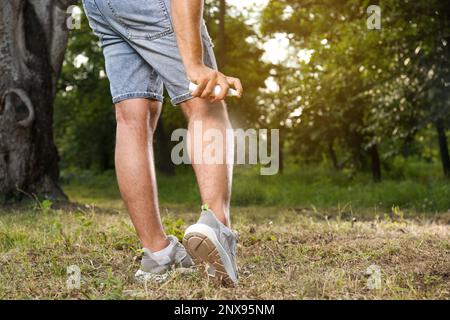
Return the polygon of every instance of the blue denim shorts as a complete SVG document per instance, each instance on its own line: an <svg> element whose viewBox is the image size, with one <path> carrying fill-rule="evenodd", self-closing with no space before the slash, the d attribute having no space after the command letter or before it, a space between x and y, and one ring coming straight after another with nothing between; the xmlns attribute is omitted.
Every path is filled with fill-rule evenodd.
<svg viewBox="0 0 450 320"><path fill-rule="evenodd" d="M178 104L193 98L189 91L189 83L177 44L171 19L170 4L171 0L83 0L83 5L92 29L99 38L105 59L105 68L109 81L114 104L127 99L136 98L145 98L163 101L163 88L165 87L174 105ZM217 70L217 65L213 50L213 45L203 20L201 28L205 65Z"/></svg>

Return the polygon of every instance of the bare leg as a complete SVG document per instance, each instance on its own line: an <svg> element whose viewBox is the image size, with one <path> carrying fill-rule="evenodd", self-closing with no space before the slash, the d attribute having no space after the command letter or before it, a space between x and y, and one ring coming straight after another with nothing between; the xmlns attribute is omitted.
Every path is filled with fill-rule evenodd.
<svg viewBox="0 0 450 320"><path fill-rule="evenodd" d="M233 140L226 144L224 140L223 144L224 148L222 164L195 164L192 157L194 152L192 143L188 146L200 191L202 202L209 205L220 221L225 225L230 226L230 203L232 179L233 165L226 162L226 158L234 151ZM194 123L197 121L201 122L203 131L204 132L209 129L217 129L221 131L223 137L226 137L226 129L231 129L225 103L221 101L213 103L203 99L195 98L181 104L181 107L189 123L188 128L191 137L193 137Z"/></svg>
<svg viewBox="0 0 450 320"><path fill-rule="evenodd" d="M131 99L116 104L116 113L117 127L115 160L117 177L121 194L135 228L143 246L153 251L159 251L166 247L169 243L160 221L160 217L153 154L153 135L161 110L161 103L157 101L152 101L145 99Z"/></svg>

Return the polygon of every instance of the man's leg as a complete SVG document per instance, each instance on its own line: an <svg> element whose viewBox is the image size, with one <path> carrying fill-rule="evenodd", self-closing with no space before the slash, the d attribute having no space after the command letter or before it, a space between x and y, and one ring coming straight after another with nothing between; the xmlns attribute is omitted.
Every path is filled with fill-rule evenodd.
<svg viewBox="0 0 450 320"><path fill-rule="evenodd" d="M117 128L115 160L117 177L121 194L129 214L144 248L148 248L153 252L161 250L168 246L169 242L161 224L159 210L153 153L153 135L162 107L161 102L144 99L129 99L116 104L116 112Z"/></svg>
<svg viewBox="0 0 450 320"><path fill-rule="evenodd" d="M227 144L225 140L227 129L231 129L231 125L229 120L225 103L222 101L211 103L205 99L195 98L181 104L181 107L188 121L188 129L193 142L194 136L194 122L199 121L202 125L203 132L209 129L219 129L224 138L223 145L223 161L219 164L204 164L206 163L195 164L193 160L194 147L192 143L188 147L199 187L203 204L208 204L219 220L226 226L230 226L230 203L232 179L233 165L227 163L226 159L232 154L234 148L232 139ZM203 151L205 148L205 144L203 144Z"/></svg>

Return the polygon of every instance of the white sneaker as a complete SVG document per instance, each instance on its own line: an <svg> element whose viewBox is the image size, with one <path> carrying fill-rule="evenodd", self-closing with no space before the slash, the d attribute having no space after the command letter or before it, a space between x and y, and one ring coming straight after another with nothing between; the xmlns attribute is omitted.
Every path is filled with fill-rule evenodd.
<svg viewBox="0 0 450 320"><path fill-rule="evenodd" d="M190 258L185 249L175 236L169 235L168 239L170 242L168 249L169 250L167 255L160 257L155 255L149 249L143 248L144 254L141 261L141 268L135 273L135 279L139 282L147 282L162 283L168 280L173 274L176 269L180 271L185 271L194 265L191 258Z"/></svg>

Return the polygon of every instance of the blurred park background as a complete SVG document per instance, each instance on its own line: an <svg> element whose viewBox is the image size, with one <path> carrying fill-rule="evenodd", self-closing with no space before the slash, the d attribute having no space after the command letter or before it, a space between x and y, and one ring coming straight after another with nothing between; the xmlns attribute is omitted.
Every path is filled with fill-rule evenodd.
<svg viewBox="0 0 450 320"><path fill-rule="evenodd" d="M420 212L447 212L450 208L450 159L448 145L450 121L450 4L446 1L401 1L389 0L381 2L381 29L369 29L367 22L371 15L366 9L375 3L368 1L294 0L252 1L207 1L205 17L215 48L221 70L225 73L241 78L246 90L243 100L228 100L229 110L235 128L280 128L280 173L276 176L259 177L257 169L247 166L237 167L233 202L238 205L310 206L323 207L351 204L356 207L389 209L398 206ZM101 51L97 39L90 30L83 14L81 28L71 32L54 111L54 134L61 159L62 179L65 184L99 181L113 177L114 163L115 120ZM162 200L192 202L197 196L191 168L173 165L170 159L172 130L186 126L181 112L166 99L155 140L157 167L160 173ZM165 180L169 184L179 180L184 182L176 185L186 189L173 195L172 188L164 188Z"/></svg>

